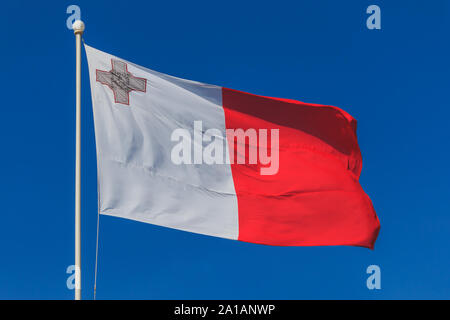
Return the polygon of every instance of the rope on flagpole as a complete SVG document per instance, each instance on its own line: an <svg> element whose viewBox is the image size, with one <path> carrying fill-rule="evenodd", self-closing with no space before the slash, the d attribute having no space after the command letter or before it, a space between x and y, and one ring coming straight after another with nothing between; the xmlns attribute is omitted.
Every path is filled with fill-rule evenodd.
<svg viewBox="0 0 450 320"><path fill-rule="evenodd" d="M98 271L98 262L99 242L99 233L100 213L100 188L98 172L98 167L97 170L97 209L98 207L97 214L97 220L96 241L96 248L95 261L94 282L94 288L93 299L96 300L97 279ZM97 160L98 158L98 153L97 155Z"/></svg>
<svg viewBox="0 0 450 320"><path fill-rule="evenodd" d="M97 282L98 264L98 257L99 239L99 226L100 208L98 207L97 223L97 227L96 244L95 265L94 280L94 293L93 295L95 301L96 299L96 294Z"/></svg>

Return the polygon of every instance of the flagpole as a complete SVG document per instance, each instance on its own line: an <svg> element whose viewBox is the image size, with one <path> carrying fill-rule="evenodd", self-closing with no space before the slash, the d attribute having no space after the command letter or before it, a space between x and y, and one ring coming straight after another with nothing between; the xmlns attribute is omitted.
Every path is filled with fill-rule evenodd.
<svg viewBox="0 0 450 320"><path fill-rule="evenodd" d="M81 105L81 38L85 27L83 22L80 20L76 20L73 25L73 28L76 40L76 146L75 189L75 300L81 300L81 214L80 210L81 172Z"/></svg>

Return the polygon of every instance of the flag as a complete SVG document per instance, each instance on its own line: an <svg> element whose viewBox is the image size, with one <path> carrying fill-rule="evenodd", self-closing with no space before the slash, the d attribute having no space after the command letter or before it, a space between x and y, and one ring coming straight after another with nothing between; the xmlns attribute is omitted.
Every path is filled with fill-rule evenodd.
<svg viewBox="0 0 450 320"><path fill-rule="evenodd" d="M86 45L93 106L98 171L99 211L103 214L201 234L267 245L295 246L350 245L373 248L380 226L371 201L359 184L362 160L357 140L355 119L345 111L333 106L305 103L293 100L260 96L218 86L177 78L142 67Z"/></svg>

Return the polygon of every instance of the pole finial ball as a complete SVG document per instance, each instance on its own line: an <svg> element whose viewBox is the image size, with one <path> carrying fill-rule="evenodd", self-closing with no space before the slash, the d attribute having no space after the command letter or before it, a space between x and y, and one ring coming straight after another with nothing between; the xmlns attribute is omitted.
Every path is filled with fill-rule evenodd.
<svg viewBox="0 0 450 320"><path fill-rule="evenodd" d="M73 29L75 34L80 33L82 34L85 28L85 24L80 20L75 20L72 26Z"/></svg>

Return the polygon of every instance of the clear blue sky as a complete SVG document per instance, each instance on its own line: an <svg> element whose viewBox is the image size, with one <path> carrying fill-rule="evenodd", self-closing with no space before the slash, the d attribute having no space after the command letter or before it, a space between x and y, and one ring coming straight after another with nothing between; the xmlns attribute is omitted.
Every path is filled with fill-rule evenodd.
<svg viewBox="0 0 450 320"><path fill-rule="evenodd" d="M361 183L373 202L381 222L381 230L374 251L355 247L270 247L193 234L106 216L101 216L98 298L177 299L341 299L450 298L450 234L449 103L450 69L449 21L450 5L447 1L221 1L81 1L75 2L7 1L2 4L1 19L2 96L0 124L1 148L0 298L72 299L74 293L66 288L66 268L74 262L75 37L66 27L66 6L78 4L86 24L85 41L91 46L164 73L254 93L342 107L358 120L358 137L364 160ZM92 298L97 209L95 143L86 58L83 51L82 129L82 257L84 298ZM381 266L381 291L369 291L366 287L366 267L372 264ZM372 4L381 6L382 30L366 29L366 7Z"/></svg>

